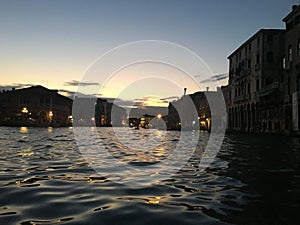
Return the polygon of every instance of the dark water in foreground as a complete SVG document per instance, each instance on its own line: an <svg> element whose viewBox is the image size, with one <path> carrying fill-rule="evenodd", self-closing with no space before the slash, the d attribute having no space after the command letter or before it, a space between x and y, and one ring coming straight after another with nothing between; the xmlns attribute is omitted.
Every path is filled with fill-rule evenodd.
<svg viewBox="0 0 300 225"><path fill-rule="evenodd" d="M286 224L295 225L300 223L300 139L293 137L238 135L229 135L225 137L222 147L215 162L210 169L204 172L200 172L197 166L201 154L197 150L186 166L173 176L158 183L146 187L128 186L111 182L108 178L96 173L83 158L79 152L71 129L67 128L14 128L0 127L0 224L131 224L245 224L263 224L282 225ZM199 148L205 144L208 136L203 132L200 136ZM178 132L168 133L175 137L169 140L176 141ZM147 130L139 130L137 134L143 136ZM115 146L111 145L112 151Z"/></svg>

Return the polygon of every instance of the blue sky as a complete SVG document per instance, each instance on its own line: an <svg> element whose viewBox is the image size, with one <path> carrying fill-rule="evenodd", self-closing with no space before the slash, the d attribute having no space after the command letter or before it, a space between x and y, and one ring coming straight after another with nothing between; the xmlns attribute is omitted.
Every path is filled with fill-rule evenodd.
<svg viewBox="0 0 300 225"><path fill-rule="evenodd" d="M298 0L281 0L265 1L253 0L249 1L231 0L189 0L185 1L173 0L130 0L118 1L50 0L30 0L24 1L0 0L0 63L1 85L6 86L14 84L41 84L51 88L75 90L75 86L67 86L66 83L75 80L80 80L93 61L107 51L121 44L134 41L153 39L173 42L189 48L203 58L215 74L222 74L227 72L228 68L227 56L252 35L261 28L284 28L282 18L290 12L293 4L300 4Z"/></svg>

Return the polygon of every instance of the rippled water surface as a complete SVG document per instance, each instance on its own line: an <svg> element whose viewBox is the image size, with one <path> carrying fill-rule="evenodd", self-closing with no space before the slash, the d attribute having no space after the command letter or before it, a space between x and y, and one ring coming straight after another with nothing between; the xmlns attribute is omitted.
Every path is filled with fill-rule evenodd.
<svg viewBox="0 0 300 225"><path fill-rule="evenodd" d="M212 166L204 172L199 170L198 165L204 148L209 137L207 133L200 133L199 143L193 155L176 174L169 174L168 167L162 169L163 173L171 176L147 186L124 185L110 180L109 170L98 174L91 166L91 162L86 162L78 148L71 128L16 128L0 127L0 224L131 224L230 224L289 224L293 225L300 224L300 139L295 137L283 137L267 135L258 136L246 135L229 135L225 137L221 150ZM106 140L104 146L110 154L123 163L141 168L157 163L168 158L180 137L180 132L167 132L157 133L154 139L150 130L136 130L134 134L135 142L129 141L123 136L122 144L112 138L112 128L98 128L99 139ZM120 180L129 179L120 172ZM146 147L150 137L152 146ZM111 169L119 165L111 165ZM131 179L136 175L132 172Z"/></svg>

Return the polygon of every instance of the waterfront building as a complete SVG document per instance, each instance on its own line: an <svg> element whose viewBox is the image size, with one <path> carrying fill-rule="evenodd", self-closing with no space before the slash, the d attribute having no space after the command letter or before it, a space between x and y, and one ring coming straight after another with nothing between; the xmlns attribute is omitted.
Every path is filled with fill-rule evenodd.
<svg viewBox="0 0 300 225"><path fill-rule="evenodd" d="M73 107L73 121L74 125L79 126L94 126L109 127L113 126L115 127L126 126L126 121L127 115L125 109L115 104L111 103L104 99L97 98L91 97L85 96L87 97L75 97Z"/></svg>
<svg viewBox="0 0 300 225"><path fill-rule="evenodd" d="M227 127L227 120L226 103L228 88L226 85L222 89L218 87L216 91L201 91L193 93L194 94L184 95L176 101L169 103L168 110L168 121L167 126L169 130L180 130L182 127L188 129L197 129L211 131L213 128L216 132L225 130ZM190 112L192 111L190 103L194 104L197 116Z"/></svg>
<svg viewBox="0 0 300 225"><path fill-rule="evenodd" d="M145 114L138 120L140 121L139 126L143 128L147 129L151 128L151 124L150 123L153 118L155 118L155 116L153 115Z"/></svg>
<svg viewBox="0 0 300 225"><path fill-rule="evenodd" d="M105 127L111 126L118 127L125 126L126 124L126 120L127 116L126 111L125 109L113 103L111 103L104 99L97 98L95 109L95 115L96 125L99 126L107 126Z"/></svg>
<svg viewBox="0 0 300 225"><path fill-rule="evenodd" d="M248 132L270 132L279 131L279 112L278 114L280 100L279 83L282 71L280 65L285 46L285 30L277 29L261 29L239 47L228 57L229 61L229 81L227 105L228 107L228 117L229 121L228 126L229 130Z"/></svg>
<svg viewBox="0 0 300 225"><path fill-rule="evenodd" d="M283 18L286 28L286 35L285 50L284 54L282 58L281 67L283 72L281 79L281 90L283 97L280 110L282 118L283 129L286 131L299 132L300 126L300 5L294 5L291 12L287 16Z"/></svg>
<svg viewBox="0 0 300 225"><path fill-rule="evenodd" d="M128 123L129 127L139 127L140 123L140 119L136 117L129 117L128 119Z"/></svg>
<svg viewBox="0 0 300 225"><path fill-rule="evenodd" d="M186 95L186 88L183 96L177 100L169 103L168 108L168 113L167 128L170 130L180 130L182 125L193 127L196 127L196 121L198 124L200 129L205 130L210 130L211 115L209 106L204 92L202 91L196 92L192 94ZM185 111L188 113L190 107L187 107L188 103L189 103L188 99L192 101L197 111L197 118L190 118L187 116L183 115ZM178 112L182 113L180 116ZM181 121L185 119L187 121Z"/></svg>
<svg viewBox="0 0 300 225"><path fill-rule="evenodd" d="M42 86L31 86L33 87L18 89L13 89L9 91L3 91L0 95L0 125L13 125L54 126L63 126L70 125L71 119L71 115L72 101L71 99L59 94L57 90L51 90L46 88Z"/></svg>

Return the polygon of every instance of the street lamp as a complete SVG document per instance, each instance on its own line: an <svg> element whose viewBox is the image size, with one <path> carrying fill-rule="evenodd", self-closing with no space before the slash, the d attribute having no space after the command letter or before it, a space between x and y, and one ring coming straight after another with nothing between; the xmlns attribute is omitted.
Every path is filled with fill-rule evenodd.
<svg viewBox="0 0 300 225"><path fill-rule="evenodd" d="M161 113L160 115L159 113L157 116L158 119L161 119L162 117Z"/></svg>
<svg viewBox="0 0 300 225"><path fill-rule="evenodd" d="M50 123L52 123L52 119L53 115L54 115L52 111L50 111L49 114L50 119Z"/></svg>
<svg viewBox="0 0 300 225"><path fill-rule="evenodd" d="M28 111L27 107L23 107L21 111L23 113L28 113Z"/></svg>

